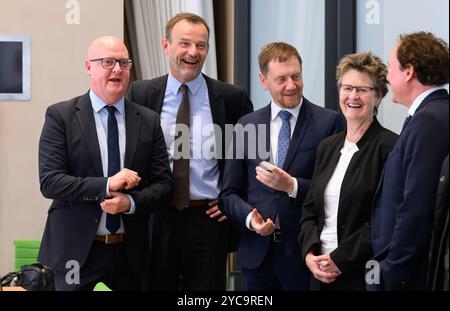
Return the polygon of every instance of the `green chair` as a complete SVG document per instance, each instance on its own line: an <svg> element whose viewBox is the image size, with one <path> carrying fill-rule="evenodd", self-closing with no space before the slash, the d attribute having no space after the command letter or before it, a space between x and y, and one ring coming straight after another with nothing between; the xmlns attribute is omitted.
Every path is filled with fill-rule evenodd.
<svg viewBox="0 0 450 311"><path fill-rule="evenodd" d="M93 290L94 291L111 291L111 290L107 285L102 282L98 282Z"/></svg>
<svg viewBox="0 0 450 311"><path fill-rule="evenodd" d="M15 250L14 265L14 271L18 271L24 265L31 264L36 262L41 242L40 240L15 240L14 243Z"/></svg>
<svg viewBox="0 0 450 311"><path fill-rule="evenodd" d="M24 265L31 264L36 262L41 242L40 240L15 240L14 243L15 250L14 265L14 271L18 271ZM106 286L103 282L100 282L95 285L94 291L110 291L112 290Z"/></svg>
<svg viewBox="0 0 450 311"><path fill-rule="evenodd" d="M228 253L227 268L227 281L226 290L229 291L234 291L241 290L241 274L240 267L238 266L235 253L230 253L229 255Z"/></svg>

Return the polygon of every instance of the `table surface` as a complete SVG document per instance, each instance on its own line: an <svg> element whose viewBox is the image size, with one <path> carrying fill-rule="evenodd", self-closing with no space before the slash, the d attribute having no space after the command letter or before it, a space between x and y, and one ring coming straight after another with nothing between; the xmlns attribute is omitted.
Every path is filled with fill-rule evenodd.
<svg viewBox="0 0 450 311"><path fill-rule="evenodd" d="M27 290L22 287L2 287L2 291L25 291Z"/></svg>

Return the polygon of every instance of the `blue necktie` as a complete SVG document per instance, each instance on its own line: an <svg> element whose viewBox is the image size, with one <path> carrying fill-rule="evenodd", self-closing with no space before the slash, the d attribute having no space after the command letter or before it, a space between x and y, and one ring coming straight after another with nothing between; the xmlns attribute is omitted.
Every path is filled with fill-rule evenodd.
<svg viewBox="0 0 450 311"><path fill-rule="evenodd" d="M292 115L289 111L281 110L278 115L282 121L282 125L280 129L278 139L277 162L277 167L282 168L286 157L289 146L290 138L291 134L290 121L289 121Z"/></svg>
<svg viewBox="0 0 450 311"><path fill-rule="evenodd" d="M120 162L119 139L117 121L115 115L116 107L107 105L105 106L109 113L108 118L108 135L107 139L108 155L108 177L112 176L120 171ZM119 229L120 225L120 214L116 214L114 215L107 213L106 222L106 227L112 235Z"/></svg>

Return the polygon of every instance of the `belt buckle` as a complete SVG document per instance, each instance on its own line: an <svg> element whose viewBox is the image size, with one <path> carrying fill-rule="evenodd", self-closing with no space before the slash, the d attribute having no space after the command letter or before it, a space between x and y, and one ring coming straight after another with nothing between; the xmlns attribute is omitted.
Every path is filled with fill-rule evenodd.
<svg viewBox="0 0 450 311"><path fill-rule="evenodd" d="M105 244L111 244L113 243L110 243L109 238L111 235L107 234L106 236L105 234Z"/></svg>
<svg viewBox="0 0 450 311"><path fill-rule="evenodd" d="M274 231L273 234L273 241L276 242L280 243L283 242L282 235L280 231Z"/></svg>
<svg viewBox="0 0 450 311"><path fill-rule="evenodd" d="M107 234L105 237L105 244L112 244L119 243L123 241L123 235L121 234L115 235L111 234ZM117 237L118 239L119 240L114 240L113 237ZM111 242L109 238L109 237L111 237Z"/></svg>

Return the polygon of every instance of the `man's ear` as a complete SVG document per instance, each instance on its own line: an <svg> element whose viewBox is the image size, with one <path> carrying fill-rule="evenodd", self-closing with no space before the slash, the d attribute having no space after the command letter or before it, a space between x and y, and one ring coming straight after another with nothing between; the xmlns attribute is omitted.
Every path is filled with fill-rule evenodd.
<svg viewBox="0 0 450 311"><path fill-rule="evenodd" d="M88 60L86 60L85 63L85 70L88 76L90 76L91 72L91 62Z"/></svg>
<svg viewBox="0 0 450 311"><path fill-rule="evenodd" d="M406 82L410 82L414 79L416 74L415 75L415 70L413 66L409 64L408 64L404 70L405 76L405 80Z"/></svg>
<svg viewBox="0 0 450 311"><path fill-rule="evenodd" d="M167 37L163 37L161 41L161 44L164 54L168 55L168 49L169 41Z"/></svg>
<svg viewBox="0 0 450 311"><path fill-rule="evenodd" d="M261 72L259 72L259 76L260 82L264 90L268 90L267 81L267 77Z"/></svg>

